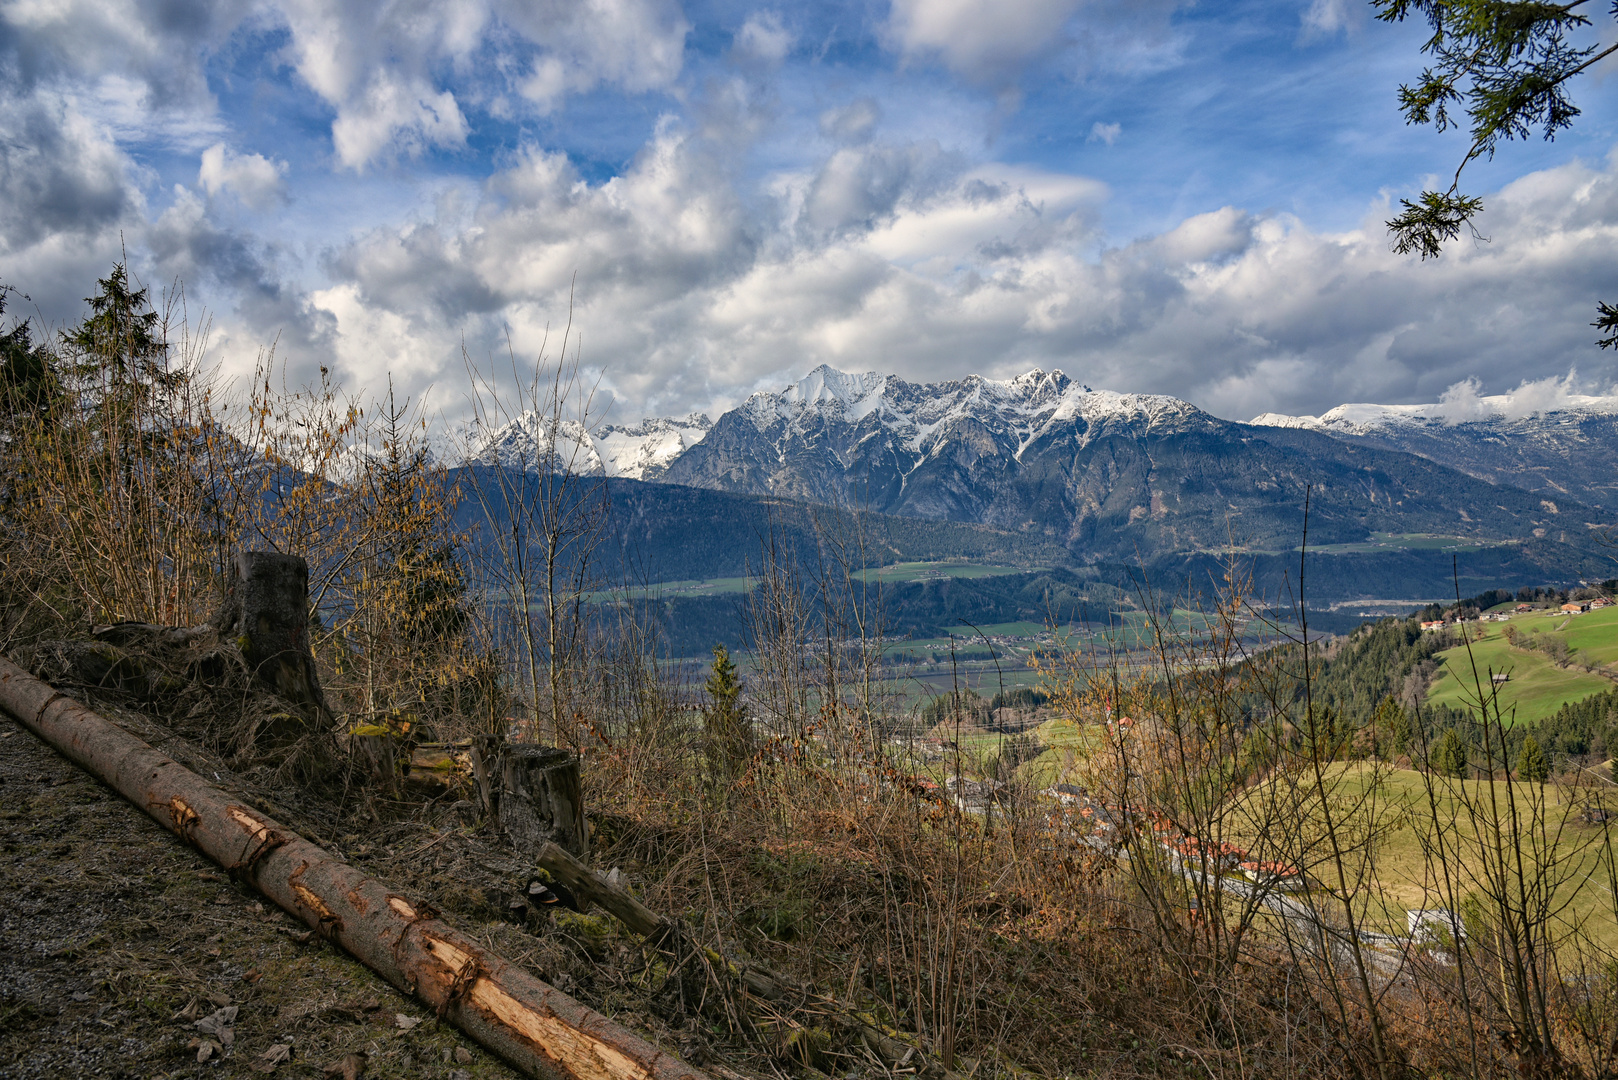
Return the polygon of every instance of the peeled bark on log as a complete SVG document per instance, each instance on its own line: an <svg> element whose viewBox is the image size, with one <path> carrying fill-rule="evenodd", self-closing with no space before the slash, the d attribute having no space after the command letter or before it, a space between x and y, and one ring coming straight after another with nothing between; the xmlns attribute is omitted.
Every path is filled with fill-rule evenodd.
<svg viewBox="0 0 1618 1080"><path fill-rule="evenodd" d="M313 844L226 791L209 783L141 740L0 657L0 706L45 742L112 787L163 825L407 994L414 994L467 1034L529 1076L549 1080L707 1080L704 1075L482 947L444 922L430 906L407 898Z"/></svg>
<svg viewBox="0 0 1618 1080"><path fill-rule="evenodd" d="M589 853L588 826L585 818L578 756L560 748L507 743L499 749L499 775L498 818L502 831L520 852L536 856L546 843L553 842L579 857Z"/></svg>
<svg viewBox="0 0 1618 1080"><path fill-rule="evenodd" d="M312 721L332 718L318 678L309 638L308 567L303 557L275 552L238 551L231 563L225 601L212 620L213 627L237 646L251 670L264 686L308 712Z"/></svg>

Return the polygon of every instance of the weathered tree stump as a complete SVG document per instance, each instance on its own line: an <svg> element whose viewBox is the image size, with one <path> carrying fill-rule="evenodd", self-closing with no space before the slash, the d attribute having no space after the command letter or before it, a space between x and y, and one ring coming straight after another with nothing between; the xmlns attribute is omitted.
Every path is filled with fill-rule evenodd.
<svg viewBox="0 0 1618 1080"><path fill-rule="evenodd" d="M536 857L548 841L579 857L587 856L589 848L578 757L571 751L552 747L506 744L500 748L499 767L498 821L502 830L519 851Z"/></svg>
<svg viewBox="0 0 1618 1080"><path fill-rule="evenodd" d="M478 805L484 815L492 821L498 821L499 783L499 756L502 739L497 735L484 733L473 736L469 755L472 766Z"/></svg>
<svg viewBox="0 0 1618 1080"><path fill-rule="evenodd" d="M312 721L329 720L331 715L318 678L309 638L308 567L304 558L283 553L239 551L232 561L224 603L211 622L223 638L234 643L260 683L306 712Z"/></svg>
<svg viewBox="0 0 1618 1080"><path fill-rule="evenodd" d="M351 750L363 773L369 774L386 796L395 798L399 793L400 783L399 740L390 734L364 734L356 733L349 736Z"/></svg>

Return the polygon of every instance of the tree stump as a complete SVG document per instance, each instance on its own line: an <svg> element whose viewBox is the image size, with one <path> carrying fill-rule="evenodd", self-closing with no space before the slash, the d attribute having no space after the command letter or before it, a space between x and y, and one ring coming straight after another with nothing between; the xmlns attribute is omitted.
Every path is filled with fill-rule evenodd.
<svg viewBox="0 0 1618 1080"><path fill-rule="evenodd" d="M399 794L400 774L398 752L400 740L389 734L352 734L350 738L350 747L363 772L369 774L387 797L395 797Z"/></svg>
<svg viewBox="0 0 1618 1080"><path fill-rule="evenodd" d="M519 851L536 857L548 841L581 858L589 854L589 840L583 806L579 761L575 754L561 748L507 744L500 749L498 819L502 830Z"/></svg>
<svg viewBox="0 0 1618 1080"><path fill-rule="evenodd" d="M223 638L234 643L259 682L304 711L313 722L331 717L319 680L309 640L308 567L304 558L283 553L239 551L232 561L224 603L212 622Z"/></svg>
<svg viewBox="0 0 1618 1080"><path fill-rule="evenodd" d="M479 808L490 821L498 821L499 783L499 757L502 740L498 735L484 733L473 736L470 755Z"/></svg>

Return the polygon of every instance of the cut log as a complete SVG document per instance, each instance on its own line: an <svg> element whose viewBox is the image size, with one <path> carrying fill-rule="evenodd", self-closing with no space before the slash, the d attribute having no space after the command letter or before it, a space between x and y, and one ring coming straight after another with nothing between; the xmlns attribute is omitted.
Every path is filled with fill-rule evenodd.
<svg viewBox="0 0 1618 1080"><path fill-rule="evenodd" d="M551 747L507 743L499 748L499 773L498 820L502 830L518 851L534 857L551 841L577 856L588 856L589 844L578 758L572 751Z"/></svg>
<svg viewBox="0 0 1618 1080"><path fill-rule="evenodd" d="M309 638L308 565L302 557L282 553L238 551L232 560L224 603L211 621L214 628L227 640L234 643L261 684L304 710L313 722L332 718L318 678Z"/></svg>
<svg viewBox="0 0 1618 1080"><path fill-rule="evenodd" d="M409 898L314 845L236 796L206 781L141 740L0 657L0 706L46 743L117 791L153 818L407 994L415 995L446 1019L530 1077L557 1080L707 1080L702 1074L481 946L446 923L429 905Z"/></svg>
<svg viewBox="0 0 1618 1080"><path fill-rule="evenodd" d="M411 783L431 787L450 787L458 784L468 775L465 756L470 746L469 739L457 742L420 743L412 748L405 770L405 778Z"/></svg>

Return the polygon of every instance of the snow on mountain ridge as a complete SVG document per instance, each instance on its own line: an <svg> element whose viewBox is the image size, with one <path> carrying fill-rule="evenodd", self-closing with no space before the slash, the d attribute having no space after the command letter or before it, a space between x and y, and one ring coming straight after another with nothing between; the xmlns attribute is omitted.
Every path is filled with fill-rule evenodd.
<svg viewBox="0 0 1618 1080"><path fill-rule="evenodd" d="M823 364L780 390L754 392L735 412L774 445L777 455L785 457L789 444L828 424L858 426L870 418L920 459L946 451L958 424L977 423L1016 441L1016 457L1059 424L1083 422L1083 442L1115 423L1150 427L1202 415L1194 406L1170 396L1099 391L1074 381L1061 371L1034 369L1001 381L977 375L934 383L914 383L877 372L847 373ZM608 425L588 433L574 421L563 421L555 438L554 467L573 461L575 471L636 479L659 480L675 460L704 439L715 424L705 414L693 413L683 418L647 418L634 425ZM503 463L534 470L547 451L550 418L526 412L485 437L464 438L468 460Z"/></svg>
<svg viewBox="0 0 1618 1080"><path fill-rule="evenodd" d="M761 391L749 397L743 407L760 432L782 421L790 434L802 429L800 421L809 416L855 423L877 411L885 428L905 437L913 449L920 453L929 436L952 421L969 417L1010 423L1031 437L1054 421L1081 419L1091 424L1111 420L1156 422L1193 416L1201 411L1179 399L1162 395L1115 393L1075 383L1063 371L1034 369L1002 381L973 374L958 380L921 384L874 372L852 375L822 364L799 381L777 392Z"/></svg>
<svg viewBox="0 0 1618 1080"><path fill-rule="evenodd" d="M694 412L683 419L648 417L635 426L605 426L596 433L596 445L605 463L607 475L635 479L655 479L678 456L705 436L713 425L706 414Z"/></svg>
<svg viewBox="0 0 1618 1080"><path fill-rule="evenodd" d="M605 464L592 436L580 422L571 419L555 420L552 416L530 410L523 413L496 430L473 451L469 458L481 464L496 464L529 472L546 470L584 475L599 475L605 472Z"/></svg>
<svg viewBox="0 0 1618 1080"><path fill-rule="evenodd" d="M1469 384L1456 384L1438 403L1397 405L1354 403L1342 404L1318 416L1263 413L1249 422L1255 426L1286 427L1361 435L1402 426L1447 427L1465 423L1512 422L1546 418L1561 413L1577 415L1609 415L1618 413L1618 394L1602 395L1559 393L1552 396L1524 393L1521 387L1517 393L1485 396L1467 392Z"/></svg>

